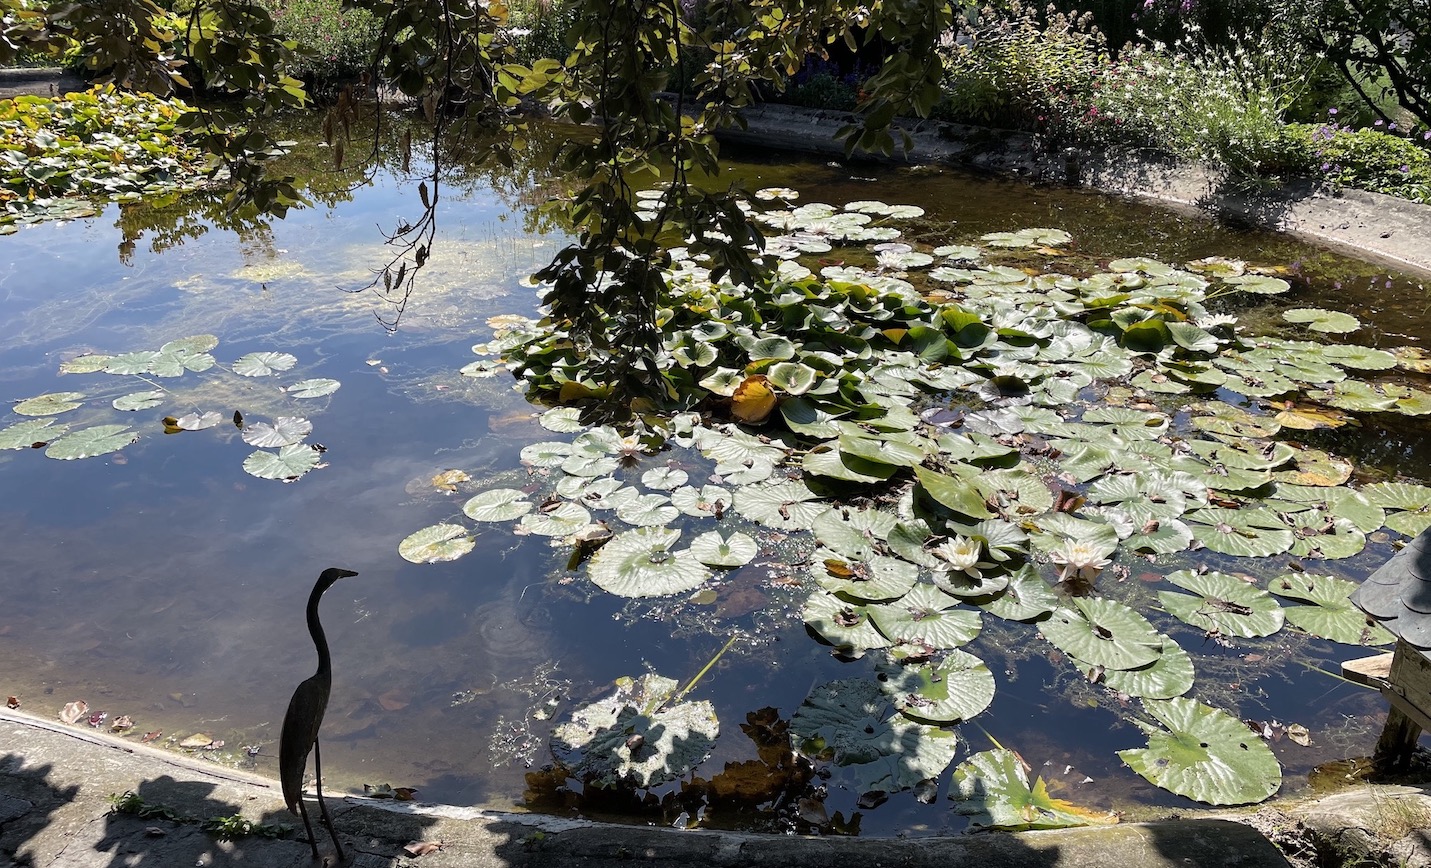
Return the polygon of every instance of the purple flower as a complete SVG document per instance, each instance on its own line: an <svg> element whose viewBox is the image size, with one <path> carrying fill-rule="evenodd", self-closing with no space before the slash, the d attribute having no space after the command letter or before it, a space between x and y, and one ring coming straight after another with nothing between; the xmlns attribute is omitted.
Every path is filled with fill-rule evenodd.
<svg viewBox="0 0 1431 868"><path fill-rule="evenodd" d="M1379 119L1374 123L1374 127L1379 127L1383 126L1384 122L1383 120Z"/></svg>
<svg viewBox="0 0 1431 868"><path fill-rule="evenodd" d="M1333 107L1328 109L1328 113L1331 115L1337 115L1339 112L1339 108Z"/></svg>
<svg viewBox="0 0 1431 868"><path fill-rule="evenodd" d="M1409 173L1410 169L1409 165L1402 165L1399 170L1403 173Z"/></svg>
<svg viewBox="0 0 1431 868"><path fill-rule="evenodd" d="M1332 167L1330 163L1323 163L1321 166L1321 170L1324 172L1329 171Z"/></svg>

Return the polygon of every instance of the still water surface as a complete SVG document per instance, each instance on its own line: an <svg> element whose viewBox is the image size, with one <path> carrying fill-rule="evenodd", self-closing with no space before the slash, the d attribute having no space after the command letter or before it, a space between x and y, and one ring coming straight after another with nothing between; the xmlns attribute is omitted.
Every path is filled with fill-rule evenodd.
<svg viewBox="0 0 1431 868"><path fill-rule="evenodd" d="M143 436L119 454L63 463L29 450L0 452L0 661L0 689L44 717L76 698L168 743L201 732L225 743L205 756L276 775L277 731L291 688L313 669L301 610L316 573L333 564L361 572L329 592L322 607L337 671L323 739L327 785L337 792L374 784L417 787L426 801L570 811L574 796L528 791L527 771L545 764L548 721L603 693L613 678L652 670L685 681L738 630L745 634L693 695L715 702L723 733L700 775L755 755L737 724L767 705L788 716L815 683L867 673L869 662L841 663L808 637L790 601L755 571L732 576L714 606L629 605L561 572L564 557L533 536L479 535L477 551L454 563L417 566L400 559L396 546L408 533L457 513L464 495L442 494L429 479L450 468L481 477L515 467L521 445L551 438L507 381L458 377L492 314L534 312L537 292L521 283L566 241L530 210L538 173L527 168L516 176L467 173L445 193L434 257L393 332L394 306L363 286L388 255L381 232L417 212L416 180L386 169L352 192L261 226L213 226L214 208L195 197L159 211L107 211L95 220L31 228L0 240L0 392L8 400L72 389L99 397L93 421L132 423ZM752 186L794 186L808 202L880 198L927 209L914 240L965 243L985 232L1051 225L1073 232L1079 251L1102 259L1139 254L1177 263L1214 254L1291 265L1306 277L1289 304L1349 311L1368 324L1359 342L1427 346L1431 328L1426 292L1416 279L1263 233L1242 232L1087 193L975 178L950 170L791 161L737 163L730 171ZM1113 753L1142 743L1134 727L1089 704L1087 689L1044 648L990 620L974 646L1000 681L994 705L965 733L976 751L990 746L983 732L1021 753L1061 796L1097 807L1192 804L1144 784ZM1294 791L1316 763L1368 753L1379 726L1380 699L1326 675L1359 650L1283 633L1228 649L1198 648L1199 695L1249 718L1304 724L1314 745L1273 744ZM84 351L128 352L199 332L218 335L221 364L256 349L292 352L300 363L281 380L331 376L344 384L332 397L303 403L277 394L272 384L212 372L164 382L173 402L115 419L107 400L148 386L101 375L59 376L59 363ZM165 437L158 419L176 409L310 416L327 465L291 485L251 478L240 466L251 450L232 426ZM1425 423L1397 420L1321 438L1375 473L1431 466ZM930 807L905 793L862 815L863 833L926 833L963 828L941 795ZM1359 579L1390 554L1383 544L1333 568ZM733 809L709 814L713 823L762 827L763 820ZM857 796L832 785L826 807L850 817ZM580 805L589 816L633 810L619 799Z"/></svg>

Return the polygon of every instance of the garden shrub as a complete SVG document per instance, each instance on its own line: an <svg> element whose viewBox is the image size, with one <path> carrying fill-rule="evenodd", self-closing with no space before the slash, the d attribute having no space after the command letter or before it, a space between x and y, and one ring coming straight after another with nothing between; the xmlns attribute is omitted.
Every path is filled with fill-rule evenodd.
<svg viewBox="0 0 1431 868"><path fill-rule="evenodd" d="M297 43L289 74L318 82L331 82L358 77L369 68L381 31L380 23L364 10L343 10L341 0L265 0L274 21L275 32L284 39Z"/></svg>
<svg viewBox="0 0 1431 868"><path fill-rule="evenodd" d="M774 96L778 102L818 109L854 110L859 100L861 82L867 77L861 70L843 74L837 65L812 55L808 57L799 72L790 78L783 93Z"/></svg>
<svg viewBox="0 0 1431 868"><path fill-rule="evenodd" d="M562 0L517 0L509 4L509 31L516 39L516 52L520 63L529 64L541 59L566 60L572 49L566 37L574 22L575 13L573 7Z"/></svg>
<svg viewBox="0 0 1431 868"><path fill-rule="evenodd" d="M1412 140L1373 128L1356 129L1330 122L1322 124L1296 124L1288 126L1288 133L1303 150L1306 169L1336 187L1344 186L1386 194L1431 205L1431 153ZM1422 133L1422 141L1427 140L1431 133Z"/></svg>
<svg viewBox="0 0 1431 868"><path fill-rule="evenodd" d="M966 41L952 46L945 58L945 98L937 115L952 120L1037 131L1054 142L1077 138L1086 119L1093 82L1106 60L1106 44L1088 15L1068 16L1051 8L1043 13L1015 2L1007 13L985 8Z"/></svg>

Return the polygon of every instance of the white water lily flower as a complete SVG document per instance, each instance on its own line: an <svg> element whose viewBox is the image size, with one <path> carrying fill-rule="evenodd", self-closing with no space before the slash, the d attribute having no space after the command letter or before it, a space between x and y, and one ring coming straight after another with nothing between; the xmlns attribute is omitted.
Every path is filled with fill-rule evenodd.
<svg viewBox="0 0 1431 868"><path fill-rule="evenodd" d="M1060 566L1060 581L1066 581L1074 577L1085 580L1092 580L1111 562L1110 558L1102 554L1098 548L1086 542L1074 540L1067 543L1063 546L1050 552L1050 558Z"/></svg>
<svg viewBox="0 0 1431 868"><path fill-rule="evenodd" d="M945 563L938 568L945 572L962 572L975 579L982 579L982 569L993 567L993 564L979 561L982 550L982 543L976 540L957 535L931 548L929 551Z"/></svg>

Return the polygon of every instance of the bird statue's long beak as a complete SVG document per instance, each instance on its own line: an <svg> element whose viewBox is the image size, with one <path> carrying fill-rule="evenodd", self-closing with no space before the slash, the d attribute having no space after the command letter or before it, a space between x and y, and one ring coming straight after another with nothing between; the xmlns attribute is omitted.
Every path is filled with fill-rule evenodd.
<svg viewBox="0 0 1431 868"><path fill-rule="evenodd" d="M324 570L320 575L320 581L327 582L333 582L343 578L358 576L357 572L341 568L331 567Z"/></svg>

